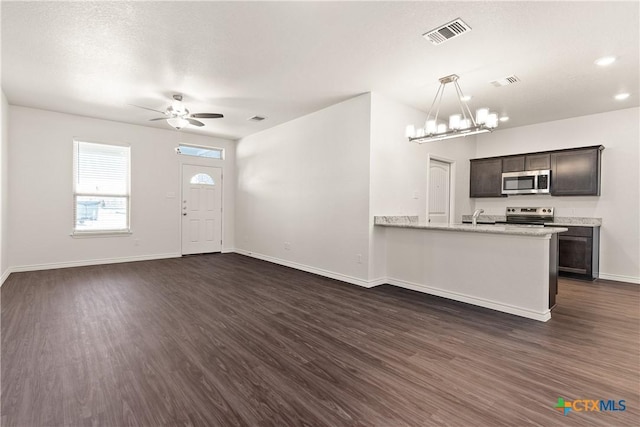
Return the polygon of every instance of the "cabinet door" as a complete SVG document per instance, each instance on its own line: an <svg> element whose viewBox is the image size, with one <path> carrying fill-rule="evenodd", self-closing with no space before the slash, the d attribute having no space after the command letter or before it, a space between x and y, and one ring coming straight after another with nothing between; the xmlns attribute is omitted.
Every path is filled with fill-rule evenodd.
<svg viewBox="0 0 640 427"><path fill-rule="evenodd" d="M487 159L470 160L470 197L501 197L502 165L502 158L491 158Z"/></svg>
<svg viewBox="0 0 640 427"><path fill-rule="evenodd" d="M529 171L532 170L545 170L550 169L550 153L544 153L542 154L536 154L526 155L525 162L525 170Z"/></svg>
<svg viewBox="0 0 640 427"><path fill-rule="evenodd" d="M524 171L525 163L525 156L511 156L507 157L503 157L502 162L502 172L517 172Z"/></svg>
<svg viewBox="0 0 640 427"><path fill-rule="evenodd" d="M559 271L587 275L591 275L592 271L592 238L585 237L565 236L559 236Z"/></svg>
<svg viewBox="0 0 640 427"><path fill-rule="evenodd" d="M600 150L597 148L590 148L551 153L551 194L557 196L588 195L600 195L600 178L599 174L600 164Z"/></svg>

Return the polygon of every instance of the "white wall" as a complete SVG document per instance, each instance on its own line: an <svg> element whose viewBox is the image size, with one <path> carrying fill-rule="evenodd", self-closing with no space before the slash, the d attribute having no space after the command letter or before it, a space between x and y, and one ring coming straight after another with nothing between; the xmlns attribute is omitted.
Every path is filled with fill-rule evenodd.
<svg viewBox="0 0 640 427"><path fill-rule="evenodd" d="M8 122L9 106L4 92L0 92L1 96L0 113L1 118L0 131L0 286L8 274L8 186Z"/></svg>
<svg viewBox="0 0 640 427"><path fill-rule="evenodd" d="M10 105L9 122L9 161L10 165L9 200L9 265L15 270L71 265L127 259L140 259L180 255L180 214L181 162L223 167L225 174L223 189L224 198L223 239L225 249L233 248L234 192L234 141L90 118ZM131 145L131 236L122 237L70 238L73 219L72 178L72 145L74 137L89 141L126 143ZM176 155L174 149L179 142L226 148L226 161L205 160Z"/></svg>
<svg viewBox="0 0 640 427"><path fill-rule="evenodd" d="M640 130L640 109L632 108L605 113L497 131L491 134L478 135L476 157L487 157L585 146L604 145L606 149L602 153L602 167L601 196L575 197L555 197L544 195L481 199L475 199L475 207L484 209L486 214L504 215L506 206L554 206L556 216L602 217L603 222L601 233L600 260L600 277L615 280L630 281L640 283L640 212L639 208Z"/></svg>
<svg viewBox="0 0 640 427"><path fill-rule="evenodd" d="M237 146L236 235L236 247L239 252L338 278L352 283L365 284L368 276L369 200L369 160L370 94L365 94L242 139ZM285 249L285 242L289 243L289 249ZM358 263L358 253L363 259Z"/></svg>
<svg viewBox="0 0 640 427"><path fill-rule="evenodd" d="M431 154L455 161L455 202L454 221L461 222L461 216L473 210L472 201L469 197L469 159L475 156L475 136L424 144L420 145L408 142L404 134L406 125L411 124L422 127L426 118L425 113L374 93L372 97L371 130L371 212L370 221L372 236L372 246L371 251L375 260L371 265L370 279L384 277L384 230L373 226L373 215L418 215L422 221L426 219L427 169L427 156Z"/></svg>
<svg viewBox="0 0 640 427"><path fill-rule="evenodd" d="M550 318L549 303L549 236L523 236L453 231L409 229L385 227L388 247L387 265L388 283L398 286L538 320L545 321Z"/></svg>

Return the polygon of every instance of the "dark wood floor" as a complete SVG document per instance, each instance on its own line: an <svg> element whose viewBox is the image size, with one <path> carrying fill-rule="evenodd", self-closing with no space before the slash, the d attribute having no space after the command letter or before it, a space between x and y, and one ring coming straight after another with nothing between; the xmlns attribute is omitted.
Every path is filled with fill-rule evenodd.
<svg viewBox="0 0 640 427"><path fill-rule="evenodd" d="M608 426L639 425L640 285L561 281L558 305L550 322L542 323L388 286L365 289L234 254L218 254L167 260L12 274L1 290L1 420L3 426L99 425L307 426L554 425ZM626 399L626 412L572 412L565 416L553 408L559 396L568 399Z"/></svg>

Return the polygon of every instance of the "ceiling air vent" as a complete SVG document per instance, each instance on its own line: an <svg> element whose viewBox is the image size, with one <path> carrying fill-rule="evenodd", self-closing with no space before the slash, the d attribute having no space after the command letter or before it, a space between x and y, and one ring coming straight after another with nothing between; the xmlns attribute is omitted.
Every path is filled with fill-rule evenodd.
<svg viewBox="0 0 640 427"><path fill-rule="evenodd" d="M451 39L459 36L467 32L471 31L471 28L459 18L424 34L423 37L431 42L432 44L437 45L441 44Z"/></svg>
<svg viewBox="0 0 640 427"><path fill-rule="evenodd" d="M262 116L255 115L247 119L247 120L252 121L258 122L262 121L266 119L266 117Z"/></svg>
<svg viewBox="0 0 640 427"><path fill-rule="evenodd" d="M498 79L490 82L493 86L498 87L504 86L516 83L520 81L520 80L517 76L513 75Z"/></svg>

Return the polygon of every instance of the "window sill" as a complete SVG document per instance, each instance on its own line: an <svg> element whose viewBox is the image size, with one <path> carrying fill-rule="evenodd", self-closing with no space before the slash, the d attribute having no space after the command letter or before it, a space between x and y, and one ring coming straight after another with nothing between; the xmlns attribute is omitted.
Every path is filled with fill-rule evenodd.
<svg viewBox="0 0 640 427"><path fill-rule="evenodd" d="M125 237L129 236L133 234L131 230L125 230L123 231L93 231L79 232L77 231L70 233L70 237L75 238L95 238L118 237Z"/></svg>

